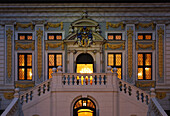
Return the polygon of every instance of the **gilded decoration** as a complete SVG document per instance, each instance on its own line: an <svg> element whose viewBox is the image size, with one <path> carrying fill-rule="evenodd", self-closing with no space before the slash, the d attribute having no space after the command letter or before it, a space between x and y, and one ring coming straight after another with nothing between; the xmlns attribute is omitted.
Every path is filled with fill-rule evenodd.
<svg viewBox="0 0 170 116"><path fill-rule="evenodd" d="M158 31L158 38L159 36L158 45L158 50L159 54L158 58L159 70L159 75L161 79L163 76L163 39L164 31L161 27Z"/></svg>
<svg viewBox="0 0 170 116"><path fill-rule="evenodd" d="M152 26L152 30L153 28L154 30L155 26L153 22L149 23L138 23L136 27L137 27L138 30L139 28L139 26L144 28L148 28L148 27Z"/></svg>
<svg viewBox="0 0 170 116"><path fill-rule="evenodd" d="M122 30L123 28L124 30L124 26L123 22L122 22L115 24L108 22L106 22L106 27L108 30L109 26L113 28L118 28L120 25Z"/></svg>
<svg viewBox="0 0 170 116"><path fill-rule="evenodd" d="M48 50L48 47L52 48L56 48L60 46L62 46L62 50L64 50L64 43L63 42L61 43L51 43L47 42L46 45L46 50Z"/></svg>
<svg viewBox="0 0 170 116"><path fill-rule="evenodd" d="M38 48L38 72L39 78L41 78L42 68L42 40L41 40L43 33L43 32L39 27L39 30L37 30L38 44L37 42L38 46L37 44Z"/></svg>
<svg viewBox="0 0 170 116"><path fill-rule="evenodd" d="M47 31L49 28L49 27L58 28L56 27L61 27L61 30L63 30L63 22L57 23L56 24L50 23L48 22L46 26Z"/></svg>
<svg viewBox="0 0 170 116"><path fill-rule="evenodd" d="M4 94L4 98L8 100L10 100L14 98L14 93L12 92L5 92Z"/></svg>
<svg viewBox="0 0 170 116"><path fill-rule="evenodd" d="M152 47L152 51L153 50L155 49L155 45L153 41L151 44L139 44L137 41L136 43L136 50L138 50L140 48L144 49Z"/></svg>
<svg viewBox="0 0 170 116"><path fill-rule="evenodd" d="M156 96L158 99L162 99L166 97L166 92L156 92Z"/></svg>
<svg viewBox="0 0 170 116"><path fill-rule="evenodd" d="M12 64L12 39L13 31L10 29L9 28L6 32L7 40L7 71L9 79L11 76L11 72L12 68L11 70Z"/></svg>
<svg viewBox="0 0 170 116"><path fill-rule="evenodd" d="M125 48L125 42L123 42L119 44L111 44L107 43L105 44L105 48L106 50L108 46L110 48L113 49L117 49L121 47L122 47L123 51Z"/></svg>
<svg viewBox="0 0 170 116"><path fill-rule="evenodd" d="M128 31L127 30L128 42L128 72L130 79L132 76L132 59L133 61L132 56L132 50L133 52L132 47L133 49L132 42L133 31L130 27Z"/></svg>
<svg viewBox="0 0 170 116"><path fill-rule="evenodd" d="M34 42L33 40L33 42L28 44L29 43L25 44L24 44L16 42L15 47L17 51L19 47L23 49L27 49L31 48L33 51L35 49Z"/></svg>
<svg viewBox="0 0 170 116"><path fill-rule="evenodd" d="M80 47L90 47L90 46L93 42L93 38L91 30L89 29L85 26L82 28L81 28L79 33L78 34L76 42L77 42Z"/></svg>
<svg viewBox="0 0 170 116"><path fill-rule="evenodd" d="M33 83L29 84L20 84L19 83L15 84L15 87L18 88L23 88L34 87L34 84Z"/></svg>
<svg viewBox="0 0 170 116"><path fill-rule="evenodd" d="M137 87L155 87L155 81L137 81L136 84Z"/></svg>
<svg viewBox="0 0 170 116"><path fill-rule="evenodd" d="M26 28L31 27L31 28L33 31L34 27L32 23L25 24L17 23L16 24L16 30L18 30L18 27Z"/></svg>

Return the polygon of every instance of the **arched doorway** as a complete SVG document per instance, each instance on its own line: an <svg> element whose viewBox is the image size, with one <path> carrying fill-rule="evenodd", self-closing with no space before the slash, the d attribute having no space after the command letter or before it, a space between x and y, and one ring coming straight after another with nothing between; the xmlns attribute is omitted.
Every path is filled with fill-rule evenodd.
<svg viewBox="0 0 170 116"><path fill-rule="evenodd" d="M80 98L82 99L77 100L74 105L73 108L73 116L96 116L96 106L92 100L87 98Z"/></svg>
<svg viewBox="0 0 170 116"><path fill-rule="evenodd" d="M86 53L84 53L80 54L78 57L77 55L76 62L76 72L79 73L93 73L94 69L94 62L93 58L90 54Z"/></svg>

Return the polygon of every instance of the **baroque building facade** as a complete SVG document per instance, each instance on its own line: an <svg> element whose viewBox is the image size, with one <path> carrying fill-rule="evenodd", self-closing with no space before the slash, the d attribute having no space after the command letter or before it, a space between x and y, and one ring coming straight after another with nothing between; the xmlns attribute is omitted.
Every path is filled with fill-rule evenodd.
<svg viewBox="0 0 170 116"><path fill-rule="evenodd" d="M1 115L5 115L46 116L56 116L111 116L124 116L165 115L170 111L170 55L170 3L156 3L68 3L24 4L0 4L0 58L0 110L5 112Z"/></svg>

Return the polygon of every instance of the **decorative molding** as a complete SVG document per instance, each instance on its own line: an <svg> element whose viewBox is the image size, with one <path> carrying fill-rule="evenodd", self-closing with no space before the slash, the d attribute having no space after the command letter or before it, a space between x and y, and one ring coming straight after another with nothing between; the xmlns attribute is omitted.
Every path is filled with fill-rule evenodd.
<svg viewBox="0 0 170 116"><path fill-rule="evenodd" d="M118 28L120 25L122 30L123 28L124 30L124 26L123 22L117 23L118 24L113 24L109 22L106 22L106 27L108 30L109 26L113 28Z"/></svg>
<svg viewBox="0 0 170 116"><path fill-rule="evenodd" d="M12 67L11 69L12 66L12 39L13 31L10 29L9 28L6 32L7 40L7 70L8 76L10 79L11 76Z"/></svg>
<svg viewBox="0 0 170 116"><path fill-rule="evenodd" d="M46 50L48 50L48 47L52 48L56 48L62 45L62 50L64 50L64 43L63 42L59 43L51 43L47 42L46 45Z"/></svg>
<svg viewBox="0 0 170 116"><path fill-rule="evenodd" d="M24 44L16 42L15 47L17 51L19 47L23 49L26 49L31 48L33 51L35 48L34 44L35 46L34 40L33 42L28 44L29 43L25 44Z"/></svg>
<svg viewBox="0 0 170 116"><path fill-rule="evenodd" d="M4 94L4 98L8 100L10 100L14 98L14 92L5 92Z"/></svg>
<svg viewBox="0 0 170 116"><path fill-rule="evenodd" d="M136 42L136 50L138 50L140 48L144 49L152 47L152 51L153 50L155 49L155 45L153 41L151 44L144 44L146 43L142 44L139 44L139 42Z"/></svg>
<svg viewBox="0 0 170 116"><path fill-rule="evenodd" d="M154 30L155 26L153 22L149 23L138 23L136 27L138 30L139 28L139 26L144 28L148 28L148 27L152 26L152 30L153 28Z"/></svg>
<svg viewBox="0 0 170 116"><path fill-rule="evenodd" d="M159 55L158 57L159 71L159 75L161 79L163 76L163 39L164 31L161 27L157 32L158 32L158 38L159 36L158 45L158 51Z"/></svg>
<svg viewBox="0 0 170 116"><path fill-rule="evenodd" d="M34 84L33 83L29 84L22 84L16 83L15 86L17 88L23 88L34 87Z"/></svg>
<svg viewBox="0 0 170 116"><path fill-rule="evenodd" d="M166 92L156 92L156 96L158 99L162 99L166 97Z"/></svg>
<svg viewBox="0 0 170 116"><path fill-rule="evenodd" d="M121 47L122 47L123 51L125 48L125 42L118 44L111 44L107 43L105 44L105 48L106 50L108 46L110 48L113 49L117 49Z"/></svg>
<svg viewBox="0 0 170 116"><path fill-rule="evenodd" d="M55 27L61 27L61 30L63 30L63 22L57 23L55 24L47 22L46 28L48 31L49 27L57 28Z"/></svg>
<svg viewBox="0 0 170 116"><path fill-rule="evenodd" d="M38 60L37 58L38 62L37 60L38 64L38 74L39 78L41 78L42 68L42 40L41 40L43 33L43 32L39 27L39 30L37 30L37 34L38 40L37 44L38 48L37 53L38 51L38 58L37 56Z"/></svg>
<svg viewBox="0 0 170 116"><path fill-rule="evenodd" d="M132 54L133 56L132 51L133 53L132 46L133 48L132 43L132 41L133 31L130 27L128 31L127 29L128 43L128 72L130 79L132 76L132 66L133 62L131 61L133 60L132 57L133 57Z"/></svg>
<svg viewBox="0 0 170 116"><path fill-rule="evenodd" d="M32 23L25 24L17 23L16 24L16 30L18 30L18 27L26 28L31 27L31 28L33 31L34 27Z"/></svg>
<svg viewBox="0 0 170 116"><path fill-rule="evenodd" d="M155 81L136 81L136 86L139 87L155 87Z"/></svg>

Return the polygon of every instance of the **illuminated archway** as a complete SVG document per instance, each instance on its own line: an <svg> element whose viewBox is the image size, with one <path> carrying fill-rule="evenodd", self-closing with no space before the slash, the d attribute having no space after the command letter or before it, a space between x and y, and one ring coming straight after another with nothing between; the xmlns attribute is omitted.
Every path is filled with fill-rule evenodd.
<svg viewBox="0 0 170 116"><path fill-rule="evenodd" d="M96 106L92 100L87 98L82 98L78 100L74 103L73 110L73 116L96 116Z"/></svg>

